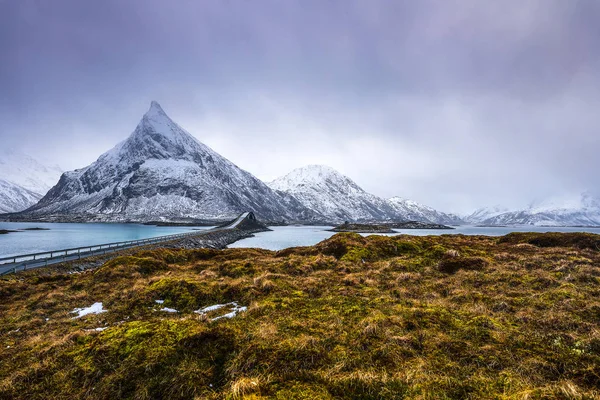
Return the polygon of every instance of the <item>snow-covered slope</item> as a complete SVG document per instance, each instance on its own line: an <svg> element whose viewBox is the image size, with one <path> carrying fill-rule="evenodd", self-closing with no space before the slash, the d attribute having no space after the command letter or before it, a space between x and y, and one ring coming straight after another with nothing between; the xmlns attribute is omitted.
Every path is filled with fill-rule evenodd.
<svg viewBox="0 0 600 400"><path fill-rule="evenodd" d="M491 225L525 225L548 226L600 226L600 200L588 192L574 198L555 200L551 199L532 205L527 209L502 213L492 216L480 222Z"/></svg>
<svg viewBox="0 0 600 400"><path fill-rule="evenodd" d="M330 167L319 165L311 165L304 167L298 168L268 184L272 189L289 194L297 199L306 207L324 216L327 221L334 222L341 222L347 220L355 221L382 220L390 219L393 211L389 205L382 199L366 192L350 179Z"/></svg>
<svg viewBox="0 0 600 400"><path fill-rule="evenodd" d="M62 172L58 166L48 167L43 165L31 157L27 155L12 149L2 148L0 151L0 213L19 212L35 204L58 180Z"/></svg>
<svg viewBox="0 0 600 400"><path fill-rule="evenodd" d="M101 156L88 167L63 174L59 181L38 204L25 212L36 216L52 214L66 215L81 214L93 214L100 220L139 220L193 218L228 218L243 211L254 211L260 218L296 220L302 218L310 219L313 215L293 199L284 199L251 174L241 169L196 139L171 120L157 102L152 102L150 108L129 138Z"/></svg>
<svg viewBox="0 0 600 400"><path fill-rule="evenodd" d="M398 219L409 221L419 221L450 225L461 224L465 222L459 216L452 214L438 211L428 206L417 203L417 202L399 197L393 197L387 200L388 202L394 210Z"/></svg>
<svg viewBox="0 0 600 400"><path fill-rule="evenodd" d="M45 166L30 156L11 149L0 149L0 179L10 182L42 196L53 186L57 183L63 171L57 166Z"/></svg>
<svg viewBox="0 0 600 400"><path fill-rule="evenodd" d="M1 179L0 180L0 213L11 213L21 211L36 203L42 196L23 187L14 183Z"/></svg>

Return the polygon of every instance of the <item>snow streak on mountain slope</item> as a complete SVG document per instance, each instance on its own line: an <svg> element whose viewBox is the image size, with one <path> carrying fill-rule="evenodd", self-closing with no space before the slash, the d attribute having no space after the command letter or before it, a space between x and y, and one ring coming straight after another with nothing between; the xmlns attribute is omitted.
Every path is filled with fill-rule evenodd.
<svg viewBox="0 0 600 400"><path fill-rule="evenodd" d="M548 200L531 206L527 209L502 213L488 218L482 221L482 223L492 225L525 225L548 226L600 226L600 200L587 192L574 199Z"/></svg>
<svg viewBox="0 0 600 400"><path fill-rule="evenodd" d="M428 222L451 225L461 224L465 222L457 215L441 212L425 205L420 204L411 200L404 199L400 197L393 197L387 200L389 205L394 209L397 219L408 221L417 221Z"/></svg>
<svg viewBox="0 0 600 400"><path fill-rule="evenodd" d="M17 151L9 149L2 149L0 152L0 179L10 182L42 196L53 186L57 183L63 171L57 166L47 166L43 165L31 157L27 155Z"/></svg>
<svg viewBox="0 0 600 400"><path fill-rule="evenodd" d="M21 211L29 207L37 202L41 198L40 194L31 191L23 187L8 181L0 179L0 213L9 213Z"/></svg>
<svg viewBox="0 0 600 400"><path fill-rule="evenodd" d="M88 167L63 174L60 180L37 205L26 211L35 215L57 214L64 215L88 213L93 214L104 220L138 220L192 218L208 219L229 217L245 211L254 211L260 218L296 220L300 218L309 218L313 215L293 199L284 199L251 174L242 170L207 146L198 141L169 118L156 102L152 102L151 106L129 138L101 156Z"/></svg>
<svg viewBox="0 0 600 400"><path fill-rule="evenodd" d="M296 198L306 207L324 216L326 220L333 222L341 222L347 220L355 221L380 220L389 220L394 210L382 199L366 192L350 179L330 167L318 165L311 165L296 169L268 184L271 188L288 194Z"/></svg>

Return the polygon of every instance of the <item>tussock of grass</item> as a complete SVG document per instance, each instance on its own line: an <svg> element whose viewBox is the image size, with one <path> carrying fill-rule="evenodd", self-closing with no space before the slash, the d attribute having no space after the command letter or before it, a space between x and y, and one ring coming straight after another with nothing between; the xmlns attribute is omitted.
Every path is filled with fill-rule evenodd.
<svg viewBox="0 0 600 400"><path fill-rule="evenodd" d="M516 232L506 235L500 239L500 243L509 243L513 244L524 243L533 245L539 247L572 247L584 249L600 250L600 235L581 232L566 233L550 232L546 233L526 232Z"/></svg>
<svg viewBox="0 0 600 400"><path fill-rule="evenodd" d="M454 273L461 269L466 270L483 270L487 266L488 262L484 258L480 257L462 257L459 256L455 257L448 257L440 261L438 265L438 269L443 272L450 273Z"/></svg>
<svg viewBox="0 0 600 400"><path fill-rule="evenodd" d="M216 399L382 399L485 399L591 399L600 397L600 254L595 246L598 236L585 234L513 234L500 238L447 235L436 237L366 237L344 232L312 247L288 249L277 252L254 249L150 250L112 259L99 268L76 274L37 270L0 279L0 398L45 399L49 398ZM248 307L246 312L217 320L192 312L207 306L232 302ZM108 312L73 320L70 310L101 301ZM162 306L177 309L178 313L159 312Z"/></svg>

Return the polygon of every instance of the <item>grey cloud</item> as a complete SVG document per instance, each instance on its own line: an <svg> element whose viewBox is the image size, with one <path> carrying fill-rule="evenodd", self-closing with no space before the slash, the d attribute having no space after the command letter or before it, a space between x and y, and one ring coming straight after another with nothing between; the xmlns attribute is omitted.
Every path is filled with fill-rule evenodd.
<svg viewBox="0 0 600 400"><path fill-rule="evenodd" d="M25 0L0 2L0 46L6 62L0 63L0 141L69 168L84 166L131 132L152 98L158 100L173 118L203 141L259 177L270 179L304 163L324 163L337 168L377 195L402 195L449 210L466 211L475 206L501 202L518 207L534 197L598 187L598 124L600 48L600 3L592 0L571 1L545 0L482 2L477 0L373 1L176 1L116 1L88 2L61 0L50 2Z"/></svg>

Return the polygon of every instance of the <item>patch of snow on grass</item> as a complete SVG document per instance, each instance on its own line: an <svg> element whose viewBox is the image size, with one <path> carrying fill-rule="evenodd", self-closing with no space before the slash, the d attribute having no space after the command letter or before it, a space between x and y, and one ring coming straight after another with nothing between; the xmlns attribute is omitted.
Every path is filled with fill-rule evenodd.
<svg viewBox="0 0 600 400"><path fill-rule="evenodd" d="M217 310L221 308L232 304L236 304L235 301L234 303L220 304L218 304L206 307L205 308L194 311L195 313L204 314L208 313L209 312Z"/></svg>
<svg viewBox="0 0 600 400"><path fill-rule="evenodd" d="M104 309L103 310L103 306L102 302L97 302L86 308L78 308L74 309L71 313L78 313L78 315L77 316L72 318L73 319L81 318L82 317L89 314L98 314L108 311Z"/></svg>
<svg viewBox="0 0 600 400"><path fill-rule="evenodd" d="M159 304L163 304L164 302L164 300L155 300L155 303Z"/></svg>
<svg viewBox="0 0 600 400"><path fill-rule="evenodd" d="M212 321L215 321L222 318L231 318L235 317L238 313L243 312L245 312L247 309L246 305L241 307L238 307L234 308L232 312L226 314L218 317L213 318Z"/></svg>
<svg viewBox="0 0 600 400"><path fill-rule="evenodd" d="M165 307L161 309L160 310L160 311L172 313L175 313L179 312L175 309Z"/></svg>
<svg viewBox="0 0 600 400"><path fill-rule="evenodd" d="M218 304L210 306L195 311L193 312L197 313L201 315L205 315L210 312L218 310L222 308L227 307L231 309L230 312L220 316L211 319L211 321L215 321L222 318L232 318L241 312L245 312L248 308L245 306L239 306L237 302L232 302L230 303L222 304Z"/></svg>

